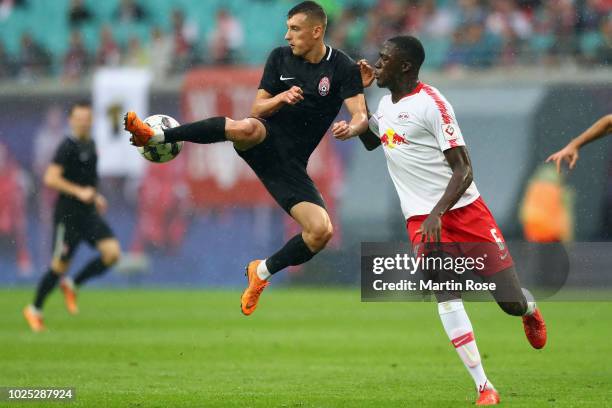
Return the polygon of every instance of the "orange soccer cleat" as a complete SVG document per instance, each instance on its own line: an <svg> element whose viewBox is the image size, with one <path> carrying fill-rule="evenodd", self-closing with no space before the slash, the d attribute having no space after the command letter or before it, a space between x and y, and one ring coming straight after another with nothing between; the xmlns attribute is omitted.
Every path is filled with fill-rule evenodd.
<svg viewBox="0 0 612 408"><path fill-rule="evenodd" d="M132 134L131 141L135 146L143 146L147 145L149 141L154 135L154 130L140 119L135 112L130 111L125 114L124 119L124 129Z"/></svg>
<svg viewBox="0 0 612 408"><path fill-rule="evenodd" d="M41 312L37 310L32 306L28 304L23 310L23 314L29 326L33 332L41 332L46 330L43 320Z"/></svg>
<svg viewBox="0 0 612 408"><path fill-rule="evenodd" d="M65 278L60 281L60 287L64 295L65 306L70 314L74 315L78 314L78 310L76 289L72 280Z"/></svg>
<svg viewBox="0 0 612 408"><path fill-rule="evenodd" d="M500 397L498 393L495 389L486 389L483 391L479 392L479 396L475 404L478 406L495 405L500 404Z"/></svg>
<svg viewBox="0 0 612 408"><path fill-rule="evenodd" d="M246 274L248 281L248 286L243 293L241 297L241 310L243 314L248 316L255 311L260 296L263 290L269 285L268 281L260 279L257 274L258 265L263 261L260 260L256 260L249 263L246 269Z"/></svg>
<svg viewBox="0 0 612 408"><path fill-rule="evenodd" d="M536 308L533 314L529 315L522 316L524 329L527 338L532 347L536 349L540 349L544 347L546 343L547 339L547 331L545 323L540 311Z"/></svg>

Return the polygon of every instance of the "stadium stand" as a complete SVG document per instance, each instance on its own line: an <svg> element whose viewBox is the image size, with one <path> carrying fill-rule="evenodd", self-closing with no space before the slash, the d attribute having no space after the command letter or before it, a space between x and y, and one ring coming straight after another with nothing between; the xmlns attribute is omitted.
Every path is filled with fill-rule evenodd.
<svg viewBox="0 0 612 408"><path fill-rule="evenodd" d="M330 14L329 28L332 45L346 49L356 58L371 57L380 42L394 34L407 33L419 36L427 46L429 53L426 69L433 70L450 69L462 66L481 68L500 66L547 64L551 66L570 65L608 65L612 40L610 33L612 2L608 0L583 1L561 0L497 0L488 2L476 0L324 0L323 4ZM270 48L283 43L282 38L285 28L282 22L289 2L278 0L256 0L252 1L226 0L168 2L163 0L152 0L139 4L142 16L131 19L118 15L122 4L138 4L134 0L96 2L89 0L29 0L15 3L0 14L0 33L5 54L0 53L1 64L14 67L20 65L20 55L24 53L22 37L28 33L51 58L50 75L62 76L72 30L80 31L87 52L93 60L100 47L100 33L106 25L112 27L112 34L121 51L121 63L133 62L133 58L126 58L130 41L137 38L148 56L143 61L150 61L155 51L151 46L152 30L156 29L172 39L174 56L182 52L182 62L173 73L179 73L195 65L216 63L219 59L210 57L209 40L218 27L216 18L219 10L225 10L244 33L244 39L230 59L221 57L221 61L245 65L262 65ZM88 10L90 17L73 24L69 11L77 5ZM10 74L20 76L19 69L12 69Z"/></svg>

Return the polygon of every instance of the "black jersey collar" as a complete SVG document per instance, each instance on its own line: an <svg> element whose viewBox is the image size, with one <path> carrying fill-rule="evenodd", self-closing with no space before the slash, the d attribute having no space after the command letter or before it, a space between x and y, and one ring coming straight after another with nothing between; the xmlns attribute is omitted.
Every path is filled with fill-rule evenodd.
<svg viewBox="0 0 612 408"><path fill-rule="evenodd" d="M303 62L307 64L310 64L315 66L321 64L326 61L328 61L331 59L332 51L333 51L332 47L326 44L325 43L326 51L326 52L323 58L319 61L315 63L312 63L302 58Z"/></svg>

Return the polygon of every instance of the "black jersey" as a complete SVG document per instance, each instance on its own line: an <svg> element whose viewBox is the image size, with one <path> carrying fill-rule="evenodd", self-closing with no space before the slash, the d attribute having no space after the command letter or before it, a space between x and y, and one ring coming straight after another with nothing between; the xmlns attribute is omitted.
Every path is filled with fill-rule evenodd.
<svg viewBox="0 0 612 408"><path fill-rule="evenodd" d="M63 169L63 177L70 182L83 186L89 186L96 187L98 182L97 165L97 155L94 141L90 139L82 141L72 137L66 137L59 146L53 159L53 163L60 165ZM58 202L58 208L67 206L88 207L93 207L93 205L86 205L79 200L71 196L61 193Z"/></svg>
<svg viewBox="0 0 612 408"><path fill-rule="evenodd" d="M272 95L276 95L289 89L293 86L298 86L302 89L304 100L294 105L286 105L265 120L282 129L282 134L277 142L284 151L294 157L306 162L339 112L344 100L364 92L359 69L355 62L342 51L326 46L327 53L319 63L314 64L294 55L289 46L274 49L268 57L259 87Z"/></svg>

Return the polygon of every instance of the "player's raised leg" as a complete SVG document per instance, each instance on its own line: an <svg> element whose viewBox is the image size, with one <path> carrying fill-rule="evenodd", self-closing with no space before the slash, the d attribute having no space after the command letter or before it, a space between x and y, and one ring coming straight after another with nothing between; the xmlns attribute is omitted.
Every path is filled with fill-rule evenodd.
<svg viewBox="0 0 612 408"><path fill-rule="evenodd" d="M232 141L238 150L246 150L260 143L266 136L266 128L258 119L248 118L240 120L235 120L223 117L213 117L168 129L153 129L145 123L133 112L127 112L124 121L125 129L132 134L132 143L137 146L162 143L184 141L201 144L208 144L226 141Z"/></svg>
<svg viewBox="0 0 612 408"><path fill-rule="evenodd" d="M520 286L519 280L514 267L511 267L484 278L488 282L495 283L497 289L492 294L501 308L509 315L518 316L522 316L524 330L527 338L532 347L539 350L545 346L547 339L547 329L542 315L536 304L535 300L530 292Z"/></svg>
<svg viewBox="0 0 612 408"><path fill-rule="evenodd" d="M289 266L299 265L308 261L326 246L332 236L333 232L331 221L327 212L324 208L316 204L308 202L300 202L291 208L290 214L302 227L303 231L292 238L278 251L270 257L264 260L258 260L250 262L247 268L247 275L249 283L241 298L241 310L246 316L254 312L263 289L268 285L268 280L272 275Z"/></svg>

